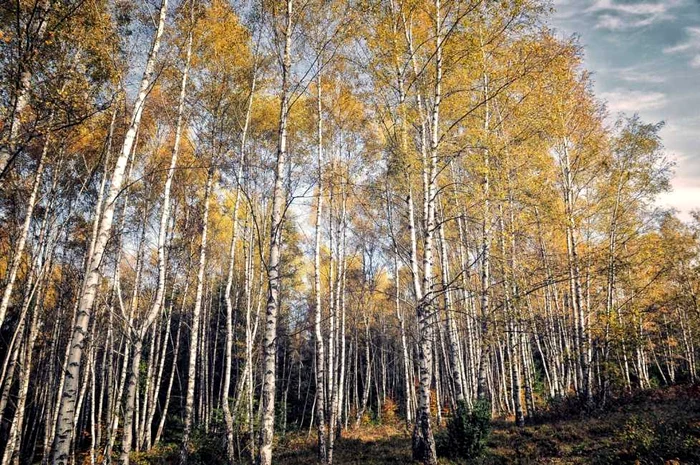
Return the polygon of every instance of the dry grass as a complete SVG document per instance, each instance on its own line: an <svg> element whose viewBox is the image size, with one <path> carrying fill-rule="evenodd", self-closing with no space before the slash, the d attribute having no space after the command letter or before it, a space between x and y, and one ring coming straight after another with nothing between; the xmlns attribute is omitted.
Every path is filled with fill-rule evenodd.
<svg viewBox="0 0 700 465"><path fill-rule="evenodd" d="M700 387L680 387L642 392L609 404L607 409L588 415L577 415L560 419L550 419L539 424L518 428L506 420L495 420L486 456L477 461L468 462L487 465L508 464L700 464ZM335 464L412 464L410 433L401 425L370 425L345 431L335 447ZM288 435L276 445L276 463L283 465L315 464L315 433ZM445 465L453 463L441 458L440 463Z"/></svg>
<svg viewBox="0 0 700 465"><path fill-rule="evenodd" d="M489 447L489 454L484 463L493 464L667 464L700 464L700 388L679 386L668 389L640 392L630 397L611 403L608 408L590 415L548 421L541 424L520 428L504 423L496 423Z"/></svg>
<svg viewBox="0 0 700 465"><path fill-rule="evenodd" d="M584 415L569 411L544 419L539 423L520 428L503 419L494 421L486 455L480 459L467 463L486 465L513 464L658 464L663 465L700 464L700 387L678 387L637 393L633 396L610 403L605 410ZM410 433L398 419L393 424L376 425L368 422L355 429L348 429L336 443L334 451L334 464L340 465L412 464ZM306 432L290 433L276 438L274 463L281 465L304 465L316 463L315 430L310 435ZM223 437L208 435L205 440L201 438L194 463L208 465L222 463L225 450ZM149 452L133 455L134 463L156 465L176 463L178 445L171 444ZM441 458L440 465L454 464Z"/></svg>
<svg viewBox="0 0 700 465"><path fill-rule="evenodd" d="M412 463L411 456L411 442L409 433L399 425L368 425L342 432L344 436L337 441L334 448L334 464L397 464ZM288 435L280 441L276 448L277 454L275 462L281 465L298 465L314 463L316 459L316 436L313 432L310 437L308 434L300 434Z"/></svg>

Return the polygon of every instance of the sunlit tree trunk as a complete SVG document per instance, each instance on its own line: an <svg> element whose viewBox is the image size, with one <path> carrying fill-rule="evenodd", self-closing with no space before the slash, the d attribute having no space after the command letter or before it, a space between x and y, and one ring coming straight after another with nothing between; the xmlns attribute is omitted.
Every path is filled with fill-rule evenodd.
<svg viewBox="0 0 700 465"><path fill-rule="evenodd" d="M592 404L592 390L590 385L588 336L586 328L587 317L582 299L580 268L578 254L578 246L576 238L576 223L574 215L574 183L569 151L569 140L565 137L562 143L562 169L564 180L564 195L566 214L567 253L568 257L569 286L570 300L576 325L574 338L578 352L578 366L580 372L578 382L581 397L588 405Z"/></svg>
<svg viewBox="0 0 700 465"><path fill-rule="evenodd" d="M292 23L293 0L286 0L285 26L283 30L284 42L284 49L282 61L282 79L277 157L275 172L275 181L272 196L272 204L268 272L268 294L265 317L265 328L263 340L263 376L262 399L262 416L258 465L272 465L272 444L274 433L275 416L277 321L281 278L280 273L280 256L282 229L286 199L284 178L287 160L287 127L289 108L289 74L291 70Z"/></svg>
<svg viewBox="0 0 700 465"><path fill-rule="evenodd" d="M317 406L316 411L318 454L319 462L328 463L328 452L326 448L326 429L325 420L326 416L324 392L325 368L324 344L322 330L321 261L321 226L323 195L323 161L322 114L321 99L322 93L321 70L319 69L317 77L317 147L318 181L316 200L315 235L314 250L314 294L315 298L314 319L314 328L316 383L316 398Z"/></svg>
<svg viewBox="0 0 700 465"><path fill-rule="evenodd" d="M117 197L121 190L126 166L140 122L146 97L154 76L155 66L165 22L167 7L167 0L162 0L157 29L147 61L137 98L134 105L132 118L123 143L122 149L113 172L104 211L100 224L98 238L86 271L87 277L80 294L79 305L74 329L71 338L66 380L63 387L57 424L56 441L52 456L54 465L67 465L70 458L70 448L73 420L77 412L76 406L83 348L87 329L90 322L93 304L96 294L100 273L99 269L112 226Z"/></svg>
<svg viewBox="0 0 700 465"><path fill-rule="evenodd" d="M186 465L188 458L190 437L194 418L195 386L197 377L197 361L200 342L200 329L202 317L202 303L204 291L207 241L208 237L208 227L209 205L214 176L214 169L209 167L207 176L203 201L202 232L197 278L197 285L191 323L187 380L185 407L184 429L180 457L180 462Z"/></svg>
<svg viewBox="0 0 700 465"><path fill-rule="evenodd" d="M23 255L29 232L34 210L38 201L43 175L47 160L47 154L51 138L49 134L46 134L34 179L31 193L28 201L24 220L18 241L13 251L13 255L8 275L6 281L6 285L0 303L0 327L2 327L7 312L18 271L21 264Z"/></svg>
<svg viewBox="0 0 700 465"><path fill-rule="evenodd" d="M29 20L23 25L20 16L24 5L17 3L17 25L20 30L20 38L16 41L19 45L14 96L8 124L8 134L4 141L0 141L0 187L4 182L7 174L18 151L17 143L19 138L23 115L29 102L32 76L33 63L37 54L37 48L45 43L46 31L53 4L48 0L40 0L33 3ZM0 318L0 324L4 318ZM26 36L22 37L23 32Z"/></svg>
<svg viewBox="0 0 700 465"><path fill-rule="evenodd" d="M451 374L454 387L454 394L456 402L461 402L465 401L462 372L462 360L460 356L460 350L457 330L453 315L452 301L450 289L449 276L449 260L448 262L444 225L444 218L439 227L439 235L441 251L441 266L442 292L444 293L445 311L449 349L449 359L452 372Z"/></svg>
<svg viewBox="0 0 700 465"><path fill-rule="evenodd" d="M488 390L487 379L487 365L490 359L490 353L491 341L489 324L490 312L490 269L491 239L490 194L490 152L487 143L483 150L482 196L481 247L480 253L481 257L481 285L480 294L481 313L480 317L481 347L478 372L477 398L481 400L487 399ZM483 78L484 124L484 135L487 140L490 123L489 102L488 104L489 86L488 75L484 71Z"/></svg>
<svg viewBox="0 0 700 465"><path fill-rule="evenodd" d="M225 293L226 313L226 329L225 352L222 393L222 402L227 432L227 449L229 462L233 464L235 455L234 444L234 428L229 399L229 395L231 379L231 366L233 362L233 303L231 299L235 264L235 254L238 235L238 216L241 191L240 185L243 169L246 138L250 121L256 78L255 74L252 81L244 125L241 137L240 152L240 162L237 174L234 204L232 216L233 220L233 229L229 256L230 256Z"/></svg>

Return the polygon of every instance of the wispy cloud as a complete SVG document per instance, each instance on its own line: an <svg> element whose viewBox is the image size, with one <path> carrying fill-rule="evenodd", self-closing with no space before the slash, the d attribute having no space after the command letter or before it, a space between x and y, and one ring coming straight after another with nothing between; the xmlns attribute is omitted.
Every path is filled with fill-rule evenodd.
<svg viewBox="0 0 700 465"><path fill-rule="evenodd" d="M605 29L613 31L619 31L644 27L652 24L662 18L656 15L649 16L641 18L634 17L630 17L627 15L618 16L614 15L604 14L599 16L598 20L596 24L596 29Z"/></svg>
<svg viewBox="0 0 700 465"><path fill-rule="evenodd" d="M689 65L693 68L700 68L700 27L685 27L686 39L672 46L667 47L663 49L663 52L667 54L683 54L689 56Z"/></svg>
<svg viewBox="0 0 700 465"><path fill-rule="evenodd" d="M600 98L607 102L607 107L610 112L614 114L619 112L630 113L639 111L657 109L666 105L668 101L666 94L659 92L647 92L635 90L621 89L617 89L609 92L600 93Z"/></svg>
<svg viewBox="0 0 700 465"><path fill-rule="evenodd" d="M646 15L661 14L666 12L678 1L644 2L620 3L613 0L597 0L586 10L590 12L596 12L611 11L621 13L636 15Z"/></svg>
<svg viewBox="0 0 700 465"><path fill-rule="evenodd" d="M595 73L597 96L606 101L610 124L620 112L631 114L637 112L646 120L652 122L663 120L667 123L661 133L668 158L676 162L676 175L672 181L675 191L659 198L659 205L674 206L688 219L690 209L700 207L700 152L697 142L700 138L700 96L697 92L696 74L700 71L700 0L553 0L557 10L552 23L567 33L578 33L586 47L586 66Z"/></svg>
<svg viewBox="0 0 700 465"><path fill-rule="evenodd" d="M686 27L685 31L687 35L687 39L673 46L668 47L664 48L664 53L678 53L696 50L700 48L700 27Z"/></svg>
<svg viewBox="0 0 700 465"><path fill-rule="evenodd" d="M648 70L643 70L636 67L628 67L619 69L613 70L617 77L629 83L640 84L661 84L666 82L666 77L657 73L651 72Z"/></svg>
<svg viewBox="0 0 700 465"><path fill-rule="evenodd" d="M596 17L595 28L613 31L619 31L642 28L661 21L674 19L673 9L683 4L685 0L670 0L634 2L621 2L614 0L595 0L584 12Z"/></svg>

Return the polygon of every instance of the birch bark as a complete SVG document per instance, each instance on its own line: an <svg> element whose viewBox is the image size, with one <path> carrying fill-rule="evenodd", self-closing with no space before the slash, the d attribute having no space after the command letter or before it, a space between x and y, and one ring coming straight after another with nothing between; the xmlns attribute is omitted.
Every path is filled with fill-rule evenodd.
<svg viewBox="0 0 700 465"><path fill-rule="evenodd" d="M265 317L265 328L263 344L263 363L262 414L258 465L272 465L272 443L274 434L275 412L277 328L277 317L279 306L280 278L280 261L282 226L284 215L283 211L286 203L284 176L287 162L287 126L289 107L289 75L291 68L292 24L293 0L287 0L286 5L284 36L284 49L282 63L282 81L277 155L272 204L268 272L268 294Z"/></svg>
<svg viewBox="0 0 700 465"><path fill-rule="evenodd" d="M117 198L121 190L126 166L139 125L148 91L153 82L156 60L160 46L165 23L168 0L162 0L160 8L158 24L134 106L132 118L113 172L103 215L100 222L99 232L93 253L86 270L86 279L80 294L78 310L73 333L71 337L66 380L62 391L52 463L56 465L67 465L70 460L70 449L73 421L77 412L76 405L81 367L82 355L85 338L92 315L92 309L100 276L100 265L111 230Z"/></svg>

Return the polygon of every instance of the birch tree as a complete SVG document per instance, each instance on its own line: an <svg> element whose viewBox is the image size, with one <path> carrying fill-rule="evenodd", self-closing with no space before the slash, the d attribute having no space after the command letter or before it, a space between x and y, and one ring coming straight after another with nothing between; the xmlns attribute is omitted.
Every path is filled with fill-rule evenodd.
<svg viewBox="0 0 700 465"><path fill-rule="evenodd" d="M121 190L126 166L140 122L149 88L153 82L155 71L155 63L158 53L164 28L167 9L167 0L163 0L160 7L158 24L136 99L134 103L131 121L112 175L104 210L100 224L96 243L91 256L87 257L86 279L81 293L75 325L71 339L66 381L63 388L57 425L56 441L53 452L53 463L56 465L68 463L73 421L76 414L77 393L81 364L83 346L90 320L100 274L100 265L112 226L117 197Z"/></svg>

